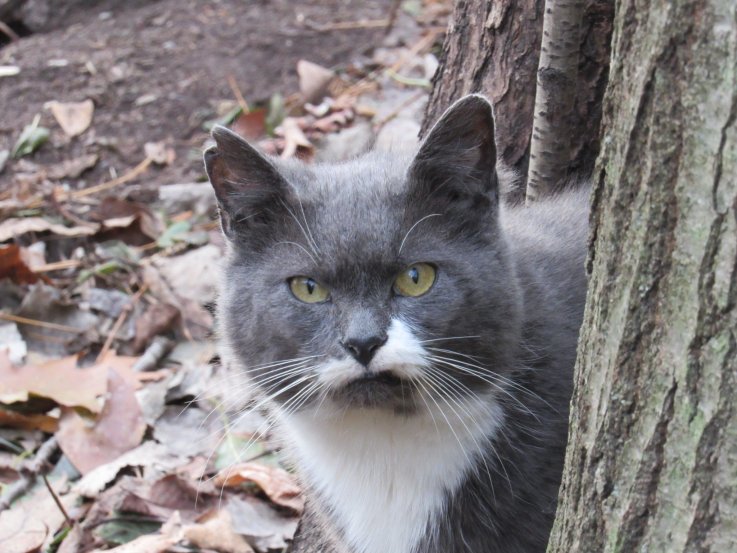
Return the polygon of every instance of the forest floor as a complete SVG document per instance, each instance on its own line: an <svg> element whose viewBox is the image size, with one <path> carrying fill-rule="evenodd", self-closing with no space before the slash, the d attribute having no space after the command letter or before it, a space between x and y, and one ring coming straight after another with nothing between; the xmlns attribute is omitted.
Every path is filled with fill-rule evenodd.
<svg viewBox="0 0 737 553"><path fill-rule="evenodd" d="M307 162L344 160L370 148L414 148L451 3L437 0L314 1L164 0L154 1L72 0L60 8L42 0L30 0L0 27L0 289L0 551L5 553L114 551L130 553L284 551L293 535L303 506L297 481L282 465L259 410L244 409L247 395L220 361L213 333L214 284L223 250L212 194L200 159L213 123L226 124L273 155L301 158Z"/></svg>

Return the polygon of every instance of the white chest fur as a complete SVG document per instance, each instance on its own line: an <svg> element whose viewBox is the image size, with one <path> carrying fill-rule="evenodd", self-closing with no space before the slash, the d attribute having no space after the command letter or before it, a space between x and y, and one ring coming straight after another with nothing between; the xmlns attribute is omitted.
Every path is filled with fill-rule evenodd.
<svg viewBox="0 0 737 553"><path fill-rule="evenodd" d="M462 422L457 416L435 413L434 419L426 415L404 417L377 410L354 410L334 418L315 417L309 410L290 416L283 428L292 453L296 458L303 475L324 498L350 545L356 553L413 553L421 538L434 530L433 520L442 513L446 496L458 487L467 471L478 462L476 456L485 440L492 437L502 422L501 410L485 401L469 401L467 414Z"/></svg>

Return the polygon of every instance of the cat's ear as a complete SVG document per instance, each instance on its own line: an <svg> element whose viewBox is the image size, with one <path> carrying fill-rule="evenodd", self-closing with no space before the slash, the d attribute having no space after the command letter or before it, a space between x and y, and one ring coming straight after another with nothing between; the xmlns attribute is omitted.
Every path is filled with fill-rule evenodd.
<svg viewBox="0 0 737 553"><path fill-rule="evenodd" d="M496 152L492 106L482 95L469 95L458 101L447 110L431 130L422 144L410 168L413 191L418 200L430 200L434 203L442 203L451 207L485 209L498 203L498 183L496 171Z"/></svg>
<svg viewBox="0 0 737 553"><path fill-rule="evenodd" d="M231 239L240 230L250 230L259 225L268 225L277 214L282 211L285 197L289 194L289 186L272 162L237 134L221 126L216 126L211 133L217 144L204 152L205 169L216 194L223 232Z"/></svg>

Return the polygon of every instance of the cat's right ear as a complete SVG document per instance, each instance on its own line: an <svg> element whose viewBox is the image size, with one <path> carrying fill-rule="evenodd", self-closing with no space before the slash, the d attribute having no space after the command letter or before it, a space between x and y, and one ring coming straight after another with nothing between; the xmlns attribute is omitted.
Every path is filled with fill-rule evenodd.
<svg viewBox="0 0 737 553"><path fill-rule="evenodd" d="M223 232L229 238L233 238L239 232L251 230L260 225L268 225L283 207L283 201L289 190L289 186L271 161L238 135L222 126L216 126L212 132L216 145L204 151L204 161L207 174L217 199Z"/></svg>

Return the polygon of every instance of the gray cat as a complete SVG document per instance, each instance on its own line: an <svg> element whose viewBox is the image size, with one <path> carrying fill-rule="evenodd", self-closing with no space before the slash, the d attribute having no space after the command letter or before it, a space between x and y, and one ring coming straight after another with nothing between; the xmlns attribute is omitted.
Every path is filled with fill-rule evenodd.
<svg viewBox="0 0 737 553"><path fill-rule="evenodd" d="M217 197L229 249L219 307L221 331L232 360L267 403L276 422L276 429L307 490L308 510L294 543L294 551L332 553L544 553L555 510L565 448L573 366L586 289L584 266L588 206L586 190L565 193L529 207L505 205L500 199L492 109L484 98L473 95L460 100L443 115L412 160L373 152L346 163L311 166L267 158L225 128L214 129L215 146L205 153L206 168Z"/></svg>

